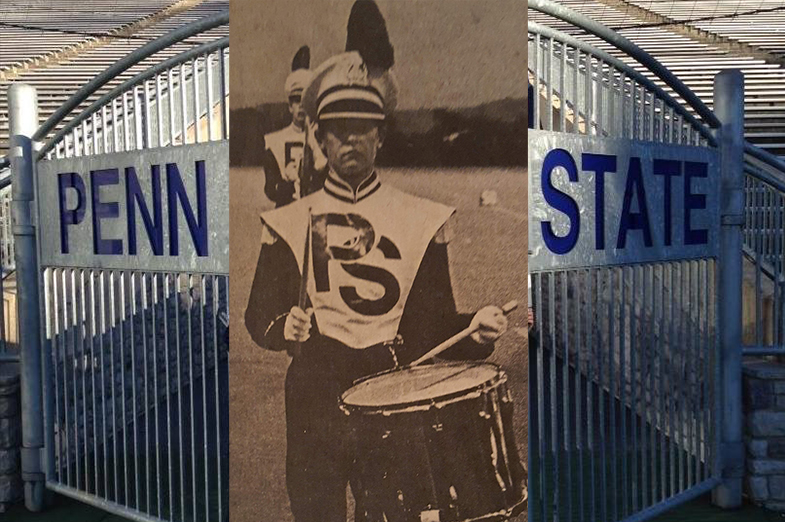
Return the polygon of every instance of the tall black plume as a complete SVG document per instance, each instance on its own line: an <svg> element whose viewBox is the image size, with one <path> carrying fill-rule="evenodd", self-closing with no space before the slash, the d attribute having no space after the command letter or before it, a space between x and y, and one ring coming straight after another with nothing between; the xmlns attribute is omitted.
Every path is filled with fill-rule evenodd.
<svg viewBox="0 0 785 522"><path fill-rule="evenodd" d="M292 63L292 71L295 71L299 69L309 69L310 65L310 51L308 45L301 47L297 52L294 57Z"/></svg>
<svg viewBox="0 0 785 522"><path fill-rule="evenodd" d="M357 0L353 6L350 15L347 28L347 34L346 51L358 51L367 65L374 68L380 68L386 70L392 67L394 63L394 50L390 42L384 18L373 0Z"/></svg>

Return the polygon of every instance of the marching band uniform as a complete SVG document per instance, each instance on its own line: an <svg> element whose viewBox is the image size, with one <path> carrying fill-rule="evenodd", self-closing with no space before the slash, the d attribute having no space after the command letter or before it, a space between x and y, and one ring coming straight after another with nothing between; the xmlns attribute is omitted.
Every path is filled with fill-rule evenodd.
<svg viewBox="0 0 785 522"><path fill-rule="evenodd" d="M308 149L305 153L306 129L297 126L293 120L290 125L277 131L264 135L265 151L261 162L265 173L265 195L278 207L288 204L306 194L314 191L322 186L326 172L326 160L318 147L313 146L315 140L312 130L308 130ZM292 66L292 72L287 78L285 85L287 99L301 94L312 78L309 69L310 53L308 47L304 46L296 53ZM301 172L307 175L310 179L300 180ZM302 161L306 162L302 170L300 166Z"/></svg>
<svg viewBox="0 0 785 522"><path fill-rule="evenodd" d="M328 232L326 248L334 248L333 257L350 257L369 249L361 243L369 223L375 237L370 252L353 263L342 263L332 259L327 263L328 279L320 281L313 268L320 271L318 225L314 226L313 257L308 287L309 305L315 308L311 337L302 344L301 354L293 359L286 377L287 449L287 485L295 520L345 520L345 487L351 475L351 444L344 414L338 409L339 397L358 378L409 363L440 342L469 325L472 316L457 314L451 286L447 251L448 233L444 224L453 209L406 194L381 183L375 173L355 192L331 171L323 190L292 204L261 215L266 227L245 322L256 344L272 350L287 350L294 344L283 337L285 314L298 302L301 264L310 208L313 215L355 216L355 223L338 227L332 238ZM492 344L480 345L469 337L442 355L454 359L485 358L494 349ZM375 273L383 281L384 285L361 278ZM318 292L316 287L329 281L329 291ZM342 244L356 242L357 248L340 250ZM403 340L403 345L390 343L398 334Z"/></svg>
<svg viewBox="0 0 785 522"><path fill-rule="evenodd" d="M331 169L322 189L292 203L263 214L262 246L245 318L247 327L254 341L264 348L295 353L286 375L287 456L286 483L295 522L346 522L346 486L352 479L353 443L346 416L339 408L340 396L359 378L407 364L478 319L456 312L449 271L447 221L455 210L444 205L401 192L382 183L375 171L354 188ZM302 95L303 105L310 119L321 123L331 119L359 119L383 121L395 107L396 85L388 70L392 65L392 52L380 13L373 2L357 2L350 18L346 52L328 60L313 73L311 82ZM286 340L287 317L298 303L306 241L311 245L307 273L307 308L312 308L310 336L295 351L296 342ZM442 354L444 358L473 359L485 358L493 351L493 343L482 344L470 336ZM351 29L363 24L353 19L357 6L383 27L372 32L361 26L359 33L371 36L372 49L364 55L352 42L363 40ZM361 499L357 501L356 522L366 521Z"/></svg>

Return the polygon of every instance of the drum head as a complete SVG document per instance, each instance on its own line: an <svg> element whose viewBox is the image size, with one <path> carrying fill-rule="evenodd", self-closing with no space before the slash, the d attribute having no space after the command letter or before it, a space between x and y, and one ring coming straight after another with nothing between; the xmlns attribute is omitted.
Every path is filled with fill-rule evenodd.
<svg viewBox="0 0 785 522"><path fill-rule="evenodd" d="M369 377L361 381L344 393L342 400L348 406L363 408L383 408L389 406L423 403L473 390L496 380L501 373L495 365L487 363L443 363L389 371Z"/></svg>

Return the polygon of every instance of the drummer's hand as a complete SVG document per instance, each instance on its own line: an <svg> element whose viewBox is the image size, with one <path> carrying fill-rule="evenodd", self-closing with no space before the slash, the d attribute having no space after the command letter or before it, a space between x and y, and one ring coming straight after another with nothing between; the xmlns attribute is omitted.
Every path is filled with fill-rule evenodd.
<svg viewBox="0 0 785 522"><path fill-rule="evenodd" d="M507 329L508 321L501 308L494 306L486 306L478 311L473 318L470 327L479 327L478 331L474 332L471 336L474 341L481 344L491 343L500 337Z"/></svg>
<svg viewBox="0 0 785 522"><path fill-rule="evenodd" d="M308 308L306 311L294 305L287 316L284 328L284 338L289 341L305 342L310 336L311 323L311 318L313 314L313 308Z"/></svg>

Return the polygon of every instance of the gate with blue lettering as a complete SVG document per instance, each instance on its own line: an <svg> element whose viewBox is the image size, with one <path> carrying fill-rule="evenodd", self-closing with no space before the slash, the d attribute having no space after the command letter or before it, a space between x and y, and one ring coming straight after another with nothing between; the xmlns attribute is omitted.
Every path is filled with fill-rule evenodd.
<svg viewBox="0 0 785 522"><path fill-rule="evenodd" d="M529 266L536 331L530 349L530 520L541 522L555 520L608 521L649 519L685 501L713 490L717 504L730 504L741 478L737 455L741 440L728 425L739 424L740 394L733 388L740 383L740 309L729 303L740 290L743 137L740 125L742 78L731 70L715 78L715 116L661 65L619 35L549 0L529 0L529 10L546 15L539 20L571 23L625 51L671 87L673 95L630 66L598 48L538 22L528 22L529 98Z"/></svg>
<svg viewBox="0 0 785 522"><path fill-rule="evenodd" d="M228 12L191 23L136 50L83 88L47 122L38 127L35 89L14 84L9 91L12 132L11 165L13 174L16 247L26 262L19 268L23 374L27 377L23 462L27 506L35 511L45 506L45 488L84 501L135 521L228 521L228 64ZM93 93L130 67L163 50L168 57L96 98ZM199 43L172 57L171 47L194 37ZM61 126L61 122L88 98L95 101ZM60 128L49 141L39 143L54 128Z"/></svg>

